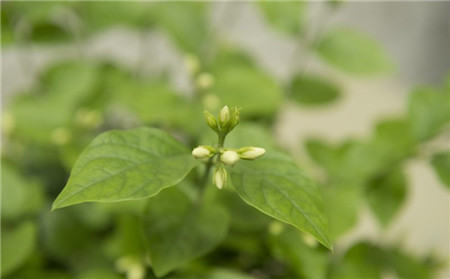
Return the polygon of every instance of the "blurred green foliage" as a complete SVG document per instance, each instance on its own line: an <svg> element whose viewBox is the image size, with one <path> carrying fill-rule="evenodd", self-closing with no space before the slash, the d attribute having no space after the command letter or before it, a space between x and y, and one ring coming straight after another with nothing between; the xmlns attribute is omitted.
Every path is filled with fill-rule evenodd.
<svg viewBox="0 0 450 279"><path fill-rule="evenodd" d="M104 131L145 125L162 128L191 146L214 143L202 119L203 106L215 112L224 104L240 106L243 110L243 121L230 136L227 143L231 146L257 145L270 150L281 150L273 135L275 121L285 103L325 108L344 96L340 86L328 77L299 71L283 85L258 65L251 54L220 42L220 35L211 29L211 4L206 2L8 2L1 2L1 42L3 49L34 45L79 44L111 28L124 27L141 32L155 31L165 34L180 53L190 58L190 77L194 93L191 97L175 88L166 76L141 76L112 62L87 58L59 61L42 71L36 84L15 96L3 110L2 188L1 217L2 227L1 272L2 278L157 278L174 265L178 268L163 278L245 279L250 278L381 278L382 274L392 273L401 278L433 278L443 260L430 255L412 255L396 244L360 242L331 253L298 230L273 221L240 200L231 186L219 194L211 186L205 195L219 206L197 212L197 222L206 223L204 239L196 240L198 245L185 248L186 254L173 255L177 263L163 262L160 270L152 271L152 261L158 261L158 255L148 255L145 246L156 245L161 253L170 253L173 243L167 242L165 228L187 224L182 230L196 229L173 214L162 215L157 212L186 211L190 203L189 189L192 185L165 191L163 196L132 202L83 204L50 213L50 205L64 185L76 159L94 137ZM367 204L383 228L388 228L408 198L409 183L404 174L407 160L425 156L443 184L449 186L450 160L448 150L424 151L429 143L447 133L450 119L450 78L442 88L420 87L410 93L405 116L379 121L368 138L347 140L341 143L331 143L323 139L311 139L303 144L320 172L317 178L320 184L332 238L340 249L340 237L355 226L362 207ZM326 65L355 77L388 74L393 68L392 60L375 40L358 30L338 26L328 30L313 44L308 44L308 55L318 55ZM252 4L273 31L303 42L308 29L307 2L257 2ZM220 217L223 212L230 216L230 229L227 234L221 228L226 218ZM205 83L204 73L212 74L213 79ZM195 171L187 176L194 182L198 175ZM143 218L150 218L147 223L155 226L143 227ZM199 258L207 250L210 254Z"/></svg>

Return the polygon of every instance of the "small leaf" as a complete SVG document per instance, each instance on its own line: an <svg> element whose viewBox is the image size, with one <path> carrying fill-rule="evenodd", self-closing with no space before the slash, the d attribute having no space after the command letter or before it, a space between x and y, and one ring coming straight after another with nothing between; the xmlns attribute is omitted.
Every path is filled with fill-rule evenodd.
<svg viewBox="0 0 450 279"><path fill-rule="evenodd" d="M421 141L426 140L436 135L443 126L450 121L450 92L442 92L433 88L422 87L413 91L409 99L409 117L413 134L417 140Z"/></svg>
<svg viewBox="0 0 450 279"><path fill-rule="evenodd" d="M296 76L292 82L291 87L291 96L293 100L301 104L310 105L317 105L326 104L330 103L334 101L338 98L340 94L340 90L336 86L321 78L313 76Z"/></svg>
<svg viewBox="0 0 450 279"><path fill-rule="evenodd" d="M353 29L345 28L336 28L327 32L319 43L317 47L318 54L325 60L332 65L348 73L362 75L371 75L389 72L393 67L393 63L384 50L377 42L365 34Z"/></svg>
<svg viewBox="0 0 450 279"><path fill-rule="evenodd" d="M177 188L172 188L162 192L157 196L150 199L145 212L144 228L147 239L148 248L153 269L157 276L162 276L192 260L206 254L219 244L226 235L229 224L229 218L226 211L217 205L206 202L199 203L188 198L188 196Z"/></svg>
<svg viewBox="0 0 450 279"><path fill-rule="evenodd" d="M234 167L231 171L231 176L232 182L238 193L244 201L266 214L274 218L292 225L303 231L311 234L321 243L331 250L332 244L328 236L327 220L322 209L322 202L319 188L294 164L290 158L280 154L273 153L257 160L248 162L241 162Z"/></svg>
<svg viewBox="0 0 450 279"><path fill-rule="evenodd" d="M21 266L27 260L34 250L36 238L37 231L35 226L31 221L27 221L21 224L13 230L6 230L2 227L1 241L2 245L1 254L1 273L2 277L12 272Z"/></svg>
<svg viewBox="0 0 450 279"><path fill-rule="evenodd" d="M155 195L163 189L176 184L183 179L192 168L198 163L192 157L189 150L164 131L151 128L141 128L125 131L109 131L98 136L83 152L75 164L67 184L53 204L54 209L89 201L97 201L108 202L147 198Z"/></svg>
<svg viewBox="0 0 450 279"><path fill-rule="evenodd" d="M271 26L281 32L285 33L289 35L298 35L303 26L302 25L302 20L304 15L305 7L306 2L296 1L273 1L275 2L267 1L260 1L256 2L262 13L265 18Z"/></svg>
<svg viewBox="0 0 450 279"><path fill-rule="evenodd" d="M400 169L393 169L388 174L381 177L377 177L371 180L366 191L366 195L368 202L381 224L386 227L391 220L395 215L405 200L406 199L407 183L406 179L403 173Z"/></svg>
<svg viewBox="0 0 450 279"><path fill-rule="evenodd" d="M450 152L448 151L446 152L445 152L434 154L431 163L436 173L442 182L443 183L448 187L446 188L450 188Z"/></svg>

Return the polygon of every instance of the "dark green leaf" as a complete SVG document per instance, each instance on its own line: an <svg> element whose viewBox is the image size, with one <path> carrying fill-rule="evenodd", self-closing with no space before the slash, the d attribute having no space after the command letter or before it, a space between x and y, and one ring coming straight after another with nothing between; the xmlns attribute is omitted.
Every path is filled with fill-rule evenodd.
<svg viewBox="0 0 450 279"><path fill-rule="evenodd" d="M172 188L162 192L157 196L150 199L145 214L145 223L144 227L151 261L154 272L158 276L162 276L194 259L204 255L210 251L219 244L226 235L229 223L229 218L226 212L220 206L206 202L199 203L191 199L181 191L176 188Z"/></svg>
<svg viewBox="0 0 450 279"><path fill-rule="evenodd" d="M337 279L348 278L381 279L382 270L386 259L382 250L377 247L367 243L358 243L349 249L343 258L332 267L330 274L330 278Z"/></svg>
<svg viewBox="0 0 450 279"><path fill-rule="evenodd" d="M406 198L407 182L403 172L399 169L393 169L387 174L380 177L376 177L369 182L366 192L366 196L373 211L382 225L387 226L400 208Z"/></svg>
<svg viewBox="0 0 450 279"><path fill-rule="evenodd" d="M438 153L433 155L433 157L431 161L432 166L433 166L436 173L442 182L443 183L449 188L450 186L450 152L446 152Z"/></svg>
<svg viewBox="0 0 450 279"><path fill-rule="evenodd" d="M321 40L318 45L317 50L319 55L330 64L348 73L362 75L371 75L383 73L391 71L393 67L393 63L381 45L367 35L359 31L347 28L336 28L328 31Z"/></svg>
<svg viewBox="0 0 450 279"><path fill-rule="evenodd" d="M27 221L22 223L17 227L12 230L8 230L2 227L1 241L2 245L1 254L1 273L2 277L7 275L15 270L25 263L32 253L34 249L35 245L36 237L37 232L34 223Z"/></svg>
<svg viewBox="0 0 450 279"><path fill-rule="evenodd" d="M282 227L282 231L280 232L275 231L270 238L271 247L276 257L281 261L289 264L291 268L295 271L299 278L317 279L326 278L326 274L328 262L328 257L327 252L323 249L313 247L306 244L301 232L291 227Z"/></svg>
<svg viewBox="0 0 450 279"><path fill-rule="evenodd" d="M316 105L327 104L337 100L340 94L340 90L336 86L321 78L312 76L296 76L293 80L291 86L291 98L301 104L310 105Z"/></svg>
<svg viewBox="0 0 450 279"><path fill-rule="evenodd" d="M198 162L192 158L189 150L164 131L151 128L140 128L126 131L109 131L98 136L83 152L75 164L67 184L53 204L54 209L89 201L99 201L108 202L147 198L155 195L163 189L178 184Z"/></svg>
<svg viewBox="0 0 450 279"><path fill-rule="evenodd" d="M291 159L283 155L273 152L255 161L239 162L231 171L232 182L238 193L244 201L270 216L294 226L303 231L312 235L321 243L328 248L332 249L332 244L328 236L327 220L322 209L322 202L320 192L318 188L295 164Z"/></svg>
<svg viewBox="0 0 450 279"><path fill-rule="evenodd" d="M258 1L256 3L260 9L263 15L270 25L277 30L290 35L298 35L303 26L303 22L306 2L296 1Z"/></svg>

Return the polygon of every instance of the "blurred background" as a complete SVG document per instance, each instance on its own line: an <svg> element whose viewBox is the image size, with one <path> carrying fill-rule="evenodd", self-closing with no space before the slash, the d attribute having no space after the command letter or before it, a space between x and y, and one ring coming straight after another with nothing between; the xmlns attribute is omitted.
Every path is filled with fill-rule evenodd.
<svg viewBox="0 0 450 279"><path fill-rule="evenodd" d="M164 128L192 146L200 143L206 133L202 117L203 107L215 112L225 104L242 106L243 124L263 146L274 145L293 155L301 166L322 186L336 248L323 278L363 278L353 265L373 265L373 246L396 256L394 271L379 269L365 278L449 278L450 229L449 162L450 136L448 125L450 109L450 2L267 2L223 1L212 2L1 2L2 176L2 274L8 278L64 278L71 275L80 278L113 278L137 268L141 262L122 265L126 255L136 253L121 246L131 246L122 226L134 227L137 221L119 212L136 213L138 206L77 206L73 209L50 213L51 202L63 187L75 160L86 145L102 131L148 125ZM274 252L266 257L275 257L287 271L273 274L263 268L236 264L227 267L258 278L322 278L308 272L292 259ZM96 239L103 239L92 265L79 259L92 252ZM368 262L359 262L350 251L357 246L370 255ZM116 274L110 274L99 267L107 267L115 263ZM361 172L360 165L371 165ZM234 275L219 278L241 278ZM333 267L333 262L346 268ZM189 278L181 273L176 278Z"/></svg>

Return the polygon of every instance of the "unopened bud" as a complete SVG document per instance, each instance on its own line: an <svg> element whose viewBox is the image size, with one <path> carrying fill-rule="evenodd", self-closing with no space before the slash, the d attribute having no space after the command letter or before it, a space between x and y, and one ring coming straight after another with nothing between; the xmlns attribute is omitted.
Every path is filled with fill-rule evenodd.
<svg viewBox="0 0 450 279"><path fill-rule="evenodd" d="M227 177L227 173L224 167L216 167L213 177L213 183L219 188L217 189L221 189L226 185Z"/></svg>
<svg viewBox="0 0 450 279"><path fill-rule="evenodd" d="M212 129L217 132L219 131L219 130L216 118L208 111L206 110L204 110L204 115L207 125Z"/></svg>
<svg viewBox="0 0 450 279"><path fill-rule="evenodd" d="M264 155L266 151L264 148L254 147L245 147L238 150L238 153L241 159L252 160L256 159Z"/></svg>
<svg viewBox="0 0 450 279"><path fill-rule="evenodd" d="M214 155L214 148L210 146L198 146L197 148L193 149L192 154L195 158L200 159L209 158Z"/></svg>
<svg viewBox="0 0 450 279"><path fill-rule="evenodd" d="M237 152L232 150L228 150L224 152L223 152L221 156L220 155L220 160L224 163L231 166L235 164L239 159L239 156Z"/></svg>
<svg viewBox="0 0 450 279"><path fill-rule="evenodd" d="M228 106L224 106L221 110L219 114L219 122L222 127L226 126L228 123L230 119L230 111Z"/></svg>

